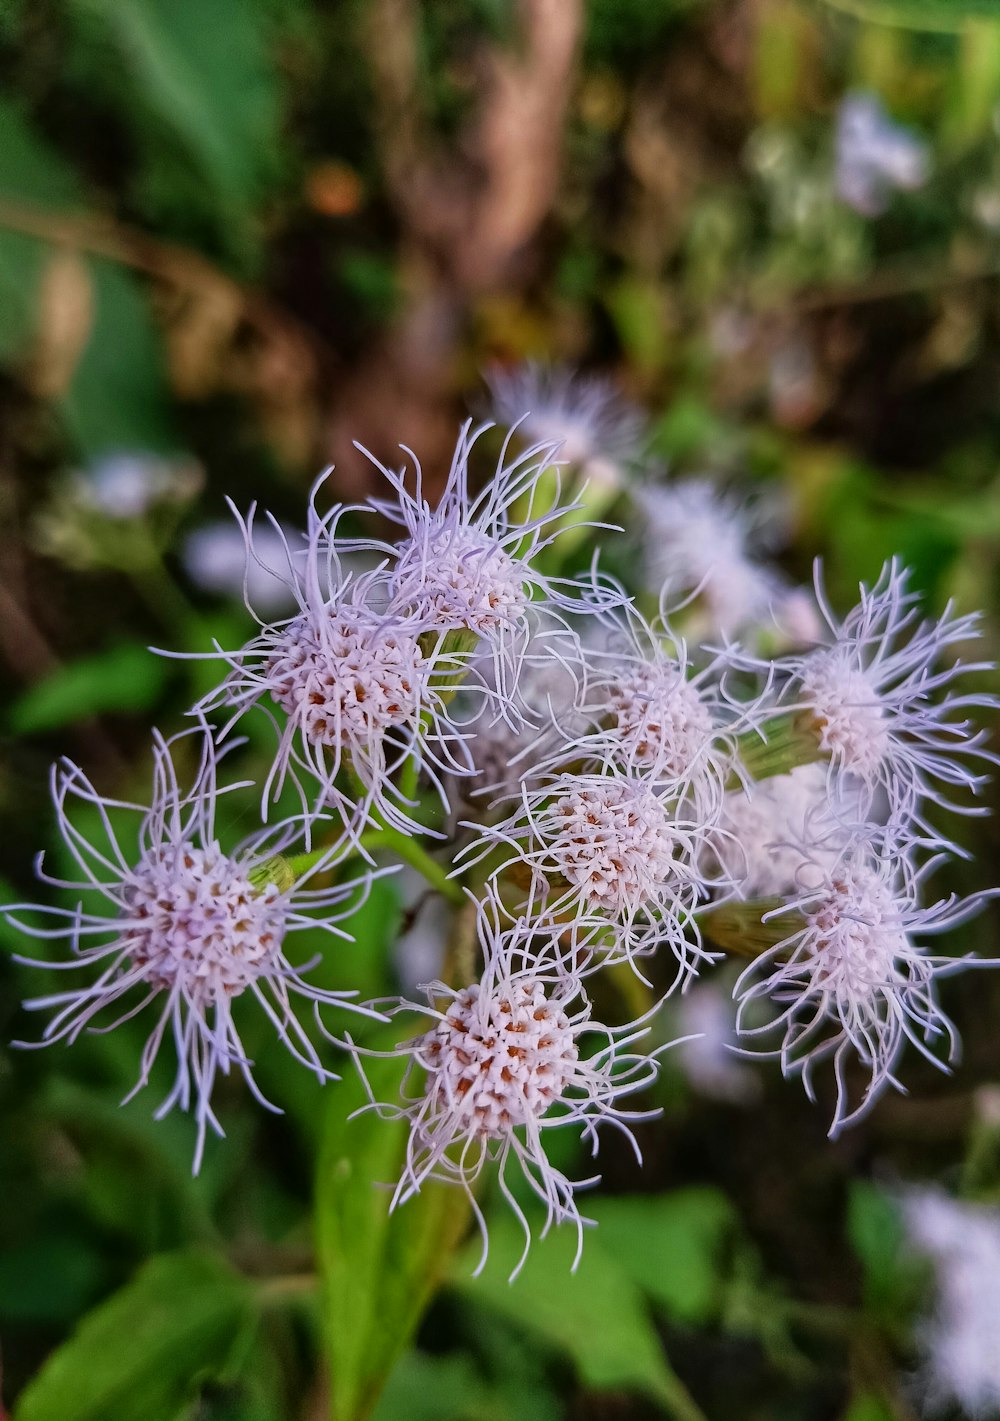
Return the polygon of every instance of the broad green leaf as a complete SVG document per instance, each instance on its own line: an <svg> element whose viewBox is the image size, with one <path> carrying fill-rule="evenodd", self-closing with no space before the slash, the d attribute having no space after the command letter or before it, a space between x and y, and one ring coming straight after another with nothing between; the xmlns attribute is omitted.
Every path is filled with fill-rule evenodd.
<svg viewBox="0 0 1000 1421"><path fill-rule="evenodd" d="M468 1355L459 1353L432 1357L416 1351L404 1355L394 1370L372 1416L372 1421L522 1421L499 1401Z"/></svg>
<svg viewBox="0 0 1000 1421"><path fill-rule="evenodd" d="M447 1273L451 1253L466 1224L468 1208L462 1191L437 1184L426 1185L421 1194L390 1215L390 1184L395 1183L403 1167L408 1131L406 1122L383 1120L372 1110L350 1120L350 1115L368 1100L357 1073L352 1067L343 1081L327 1088L328 1108L316 1188L318 1251L323 1284L323 1323L330 1374L333 1421L357 1421L368 1416L398 1356L407 1345L436 1286ZM391 1101L398 1096L401 1067L397 1060L369 1059L364 1064L376 1098ZM402 1039L403 1026L379 1037L383 1047Z"/></svg>
<svg viewBox="0 0 1000 1421"><path fill-rule="evenodd" d="M867 1305L877 1313L892 1314L904 1300L898 1287L902 1263L903 1225L897 1206L884 1192L866 1181L856 1180L852 1185L848 1201L847 1230L852 1247L864 1270L864 1292Z"/></svg>
<svg viewBox="0 0 1000 1421"><path fill-rule="evenodd" d="M129 272L108 261L86 259L86 275L91 285L92 314L87 337L67 392L59 403L73 436L85 453L95 454L114 447L170 449L174 446L160 339L141 286ZM55 249L49 243L4 227L4 202L11 204L13 222L21 205L54 216L81 205L80 187L70 168L34 132L16 109L0 102L0 285L0 359L24 354L37 332L41 280Z"/></svg>
<svg viewBox="0 0 1000 1421"><path fill-rule="evenodd" d="M62 209L79 204L80 194L76 178L59 154L49 147L12 103L0 99L0 205L0 358L10 358L23 352L35 332L39 286L51 249L38 239L10 229L4 219L4 206L26 204Z"/></svg>
<svg viewBox="0 0 1000 1421"><path fill-rule="evenodd" d="M392 1373L372 1416L372 1421L561 1421L564 1411L556 1397L538 1375L521 1372L517 1350L501 1334L501 1343L506 1342L500 1370L488 1379L468 1354L459 1351L433 1356L414 1350L404 1355Z"/></svg>
<svg viewBox="0 0 1000 1421"><path fill-rule="evenodd" d="M122 66L107 93L118 98L132 126L148 139L151 119L160 133L170 135L204 180L224 199L242 205L255 198L263 175L273 167L279 136L280 111L277 73L269 51L269 6L244 0L214 0L208 7L199 0L72 0L77 16L97 27L115 49Z"/></svg>
<svg viewBox="0 0 1000 1421"><path fill-rule="evenodd" d="M694 1324L705 1324L718 1314L726 1264L724 1253L736 1222L731 1205L718 1190L691 1188L660 1196L599 1197L588 1203L588 1214L599 1223L599 1240L636 1285L677 1319Z"/></svg>
<svg viewBox="0 0 1000 1421"><path fill-rule="evenodd" d="M582 1384L595 1390L638 1392L659 1403L676 1421L703 1421L702 1414L670 1367L640 1291L616 1254L615 1245L606 1245L599 1230L588 1232L581 1262L575 1274L571 1271L577 1240L573 1228L559 1227L543 1240L536 1236L524 1267L512 1284L508 1280L525 1243L520 1225L510 1214L491 1219L489 1261L478 1279L471 1276L479 1251L478 1242L458 1256L452 1278L462 1297L502 1314L570 1356Z"/></svg>
<svg viewBox="0 0 1000 1421"><path fill-rule="evenodd" d="M94 260L88 263L94 290L94 312L90 333L67 393L59 403L73 437L84 452L92 455L118 448L170 451L176 448L167 385L165 361L160 337L141 286L127 271L109 262Z"/></svg>
<svg viewBox="0 0 1000 1421"><path fill-rule="evenodd" d="M86 1316L75 1334L54 1353L23 1393L12 1415L15 1421L170 1421L206 1380L225 1377L254 1323L253 1293L248 1282L210 1254L176 1253L153 1258L125 1287Z"/></svg>
<svg viewBox="0 0 1000 1421"><path fill-rule="evenodd" d="M842 1421L893 1421L897 1413L881 1398L870 1393L863 1393L853 1400L844 1416Z"/></svg>
<svg viewBox="0 0 1000 1421"><path fill-rule="evenodd" d="M9 726L15 734L39 733L105 712L130 712L146 710L156 703L171 673L171 663L150 653L145 647L132 643L123 643L107 650L66 664L35 684L16 701L10 712Z"/></svg>
<svg viewBox="0 0 1000 1421"><path fill-rule="evenodd" d="M826 0L834 7L864 20L916 29L955 31L962 29L969 19L995 19L1000 17L1000 7L997 0Z"/></svg>

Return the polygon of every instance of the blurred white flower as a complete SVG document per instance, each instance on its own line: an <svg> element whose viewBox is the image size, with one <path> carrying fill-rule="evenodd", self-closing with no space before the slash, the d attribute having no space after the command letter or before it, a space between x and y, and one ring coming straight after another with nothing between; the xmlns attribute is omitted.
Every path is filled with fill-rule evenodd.
<svg viewBox="0 0 1000 1421"><path fill-rule="evenodd" d="M849 836L841 821L852 807L857 811L857 790L852 797L844 775L832 782L826 765L815 763L798 766L787 773L770 777L727 795L717 838L712 843L712 852L718 859L727 880L738 886L739 896L748 899L778 896L803 890L803 870L833 867Z"/></svg>
<svg viewBox="0 0 1000 1421"><path fill-rule="evenodd" d="M243 601L244 589L250 603L264 613L278 612L295 604L295 593L289 582L270 569L282 566L287 557L285 541L275 528L262 522L254 527L253 548L256 556L248 556L248 546L242 527L229 520L210 523L196 529L187 537L182 550L182 559L186 572L194 584L205 591ZM295 546L297 536L290 530L285 531L288 546Z"/></svg>
<svg viewBox="0 0 1000 1421"><path fill-rule="evenodd" d="M864 216L877 216L887 209L893 190L916 190L926 182L930 169L928 146L910 130L890 120L877 96L860 92L845 95L838 112L835 143L836 153L835 186L841 200Z"/></svg>
<svg viewBox="0 0 1000 1421"><path fill-rule="evenodd" d="M197 461L162 457L139 451L124 451L105 456L74 475L74 488L81 502L108 517L125 520L137 520L144 516L157 504L182 501L196 494L202 482L202 471Z"/></svg>
<svg viewBox="0 0 1000 1421"><path fill-rule="evenodd" d="M407 994L423 989L425 984L440 977L444 966L445 948L451 924L451 907L443 897L428 888L426 878L404 864L394 880L400 891L404 916L402 929L393 949L393 957L400 988Z"/></svg>
<svg viewBox="0 0 1000 1421"><path fill-rule="evenodd" d="M675 1057L693 1089L707 1098L734 1104L751 1104L760 1095L761 1083L753 1068L739 1058L732 1049L737 1043L734 1008L729 994L715 981L698 983L680 997L678 1005L678 1023L679 1037Z"/></svg>
<svg viewBox="0 0 1000 1421"><path fill-rule="evenodd" d="M776 602L773 608L773 619L779 633L789 649L804 649L815 645L824 638L824 625L819 607L812 592L804 587L794 587L787 590Z"/></svg>
<svg viewBox="0 0 1000 1421"><path fill-rule="evenodd" d="M633 460L643 440L644 422L639 410L624 400L609 378L579 373L570 367L548 366L529 361L509 371L498 367L487 374L494 412L500 424L517 425L529 440L559 445L559 457L572 465L586 465L589 478L608 480L610 469Z"/></svg>
<svg viewBox="0 0 1000 1421"><path fill-rule="evenodd" d="M780 579L771 568L754 560L750 552L755 520L745 504L718 489L710 478L697 476L637 490L636 497L644 519L643 540L647 580L654 591L662 588L663 599L679 601L685 595L693 599L695 626L686 628L692 636L735 635L743 628L770 620L771 605L782 589Z"/></svg>
<svg viewBox="0 0 1000 1421"><path fill-rule="evenodd" d="M956 1402L969 1416L994 1416L1000 1409L1000 1210L957 1201L934 1188L911 1192L903 1201L903 1216L909 1241L916 1251L928 1255L934 1265L936 1296L934 1309L917 1330L917 1341L924 1356L920 1380L928 1412Z"/></svg>

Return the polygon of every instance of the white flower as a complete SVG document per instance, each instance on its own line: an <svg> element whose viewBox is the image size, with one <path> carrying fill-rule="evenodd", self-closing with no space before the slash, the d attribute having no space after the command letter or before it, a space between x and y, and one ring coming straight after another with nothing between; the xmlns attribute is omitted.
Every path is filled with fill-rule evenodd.
<svg viewBox="0 0 1000 1421"><path fill-rule="evenodd" d="M386 559L390 609L419 619L444 633L470 634L480 651L479 659L467 664L473 681L478 681L493 718L502 717L516 727L525 719L518 693L518 680L529 639L542 616L566 629L565 613L585 613L622 602L623 593L592 581L585 590L576 582L545 575L537 564L541 555L559 535L561 519L576 507L546 493L541 511L533 511L541 479L551 477L557 450L553 444L535 445L508 463L508 436L492 479L478 495L470 490L470 455L483 430L466 424L460 434L445 489L433 510L423 496L421 467L415 457L415 488L409 492L404 471L394 472L368 454L393 488L394 500L372 499L369 504L406 531L402 542L377 545ZM478 665L488 648L493 670L487 683L478 675Z"/></svg>
<svg viewBox="0 0 1000 1421"><path fill-rule="evenodd" d="M635 493L643 519L643 544L648 585L673 599L689 595L694 602L695 630L701 635L734 635L744 628L765 622L781 587L780 578L770 569L751 558L750 546L753 522L746 508L733 498L720 492L710 479L695 476L663 485L646 485Z"/></svg>
<svg viewBox="0 0 1000 1421"><path fill-rule="evenodd" d="M779 595L773 607L773 619L784 648L794 649L811 647L823 639L824 631L823 622L814 596L811 591L803 587L793 587Z"/></svg>
<svg viewBox="0 0 1000 1421"><path fill-rule="evenodd" d="M166 1038L178 1057L175 1084L157 1112L157 1119L174 1107L193 1111L198 1125L194 1169L200 1166L207 1127L223 1133L210 1103L216 1077L238 1067L256 1098L270 1109L256 1085L237 1022L239 998L254 998L294 1057L323 1079L330 1076L292 1007L293 994L313 1003L372 1013L348 1000L357 993L325 991L307 984L285 954L285 941L290 932L318 926L345 938L335 923L357 905L358 880L319 890L307 887L313 873L337 860L333 848L313 870L287 886L268 881L266 866L297 832L295 823L279 826L265 837L259 833L230 852L222 850L216 832L218 797L215 753L208 735L196 731L204 756L190 791L180 789L171 753L181 738L154 741L154 796L150 808L102 799L79 768L64 760L53 771L53 791L60 832L84 878L67 884L38 871L44 882L88 895L72 909L40 905L12 905L3 910L16 927L37 938L69 940L70 960L32 963L49 970L95 969L90 985L27 1001L28 1009L55 1009L41 1041L73 1040L91 1024L103 1031L151 1006L155 1019L142 1056L136 1091L148 1083L153 1064ZM90 844L72 821L71 802L97 809L104 841ZM135 854L127 849L113 820L124 810L140 815ZM46 928L20 919L23 911L55 922ZM118 1009L117 1022L105 1017Z"/></svg>
<svg viewBox="0 0 1000 1421"><path fill-rule="evenodd" d="M693 1089L706 1098L732 1104L750 1104L759 1096L761 1083L757 1075L733 1050L737 1045L733 1004L729 993L714 980L696 983L677 999L678 1023L682 1036L677 1045L675 1059Z"/></svg>
<svg viewBox="0 0 1000 1421"><path fill-rule="evenodd" d="M694 970L694 963L704 956L691 913L705 892L704 881L694 862L702 827L681 815L640 776L613 772L602 774L555 774L533 789L523 784L520 806L497 826L479 826L479 842L465 851L468 857L483 857L492 845L507 845L513 852L491 875L510 894L522 883L526 885L516 910L539 933L557 939L569 934L568 960L577 972L620 959L630 960L666 945L677 956L679 983Z"/></svg>
<svg viewBox="0 0 1000 1421"><path fill-rule="evenodd" d="M279 796L287 779L295 785L304 810L316 814L335 807L353 835L374 810L384 825L413 831L412 802L395 780L407 760L426 771L442 795L441 775L467 773L471 764L461 735L449 720L447 706L462 676L463 662L443 649L441 634L418 612L393 610L383 563L357 576L341 564L334 540L340 505L321 516L315 505L322 478L313 488L303 549L283 548L283 565L267 565L285 580L299 608L296 616L267 626L239 652L215 652L231 666L229 677L197 706L200 713L228 707L232 712L221 736L250 708L276 706L285 714L281 722L269 711L279 730L279 746L263 792L264 805ZM257 532L252 508L243 529L255 557Z"/></svg>
<svg viewBox="0 0 1000 1421"><path fill-rule="evenodd" d="M558 446L560 456L570 465L593 465L594 478L607 480L613 470L635 458L644 438L644 422L640 413L623 399L606 377L581 374L570 368L527 362L510 370L494 367L486 377L491 392L493 412L500 423L516 427L533 442Z"/></svg>
<svg viewBox="0 0 1000 1421"><path fill-rule="evenodd" d="M955 927L978 911L986 894L960 900L955 896L921 907L916 896L923 878L937 865L933 859L920 870L903 869L904 843L895 855L892 826L879 834L852 840L829 869L816 862L797 872L807 886L767 918L789 917L789 935L751 962L737 982L738 1030L746 1037L779 1030L783 1039L777 1051L784 1074L801 1074L809 1099L814 1099L812 1078L816 1065L832 1056L837 1089L831 1135L866 1111L887 1084L901 1088L894 1073L907 1040L942 1070L954 1059L958 1044L956 1028L937 1003L936 978L966 966L971 959L931 955L915 939ZM848 1064L855 1056L870 1078L859 1103L851 1106ZM768 1004L772 1020L762 1027L747 1024L758 1003Z"/></svg>
<svg viewBox="0 0 1000 1421"><path fill-rule="evenodd" d="M934 1266L937 1299L933 1311L917 1328L916 1339L925 1360L920 1373L921 1388L929 1410L957 1403L970 1417L993 1416L1000 1410L1000 1344L997 1329L1000 1312L1000 1212L995 1208L960 1202L935 1189L911 1190L903 1199L903 1216L909 1241L914 1250L929 1256Z"/></svg>
<svg viewBox="0 0 1000 1421"><path fill-rule="evenodd" d="M486 1262L488 1243L486 1226L472 1190L487 1163L496 1161L501 1191L525 1229L525 1248L512 1277L521 1269L531 1241L530 1226L505 1177L510 1166L518 1166L546 1209L546 1226L569 1221L578 1230L578 1261L584 1221L575 1201L575 1189L597 1183L596 1177L574 1183L548 1161L544 1143L545 1132L564 1125L578 1126L596 1155L600 1124L612 1124L627 1137L639 1156L628 1122L656 1112L623 1111L619 1101L647 1086L656 1075L656 1059L629 1053L627 1048L645 1032L641 1021L613 1029L591 1021L591 1007L574 977L539 966L522 926L501 933L497 908L488 900L479 906L479 928L486 964L480 981L457 989L436 981L426 988L430 1009L404 1001L397 1009L428 1013L435 1023L419 1037L402 1043L395 1053L408 1061L402 1104L371 1103L383 1116L408 1119L411 1127L404 1170L393 1195L393 1208L413 1196L431 1178L459 1184L466 1190L483 1234L484 1249L477 1273ZM413 1094L406 1090L415 1076Z"/></svg>
<svg viewBox="0 0 1000 1421"><path fill-rule="evenodd" d="M867 93L853 93L845 96L838 111L836 135L836 190L841 200L864 216L877 216L887 209L893 190L917 190L926 182L930 167L927 145L908 129L891 121L877 96Z"/></svg>
<svg viewBox="0 0 1000 1421"><path fill-rule="evenodd" d="M858 792L840 776L832 785L826 766L816 763L794 767L789 773L776 775L728 793L710 852L718 860L724 879L734 885L743 899L781 896L803 890L804 881L818 866L826 870L836 862L848 839L845 822L858 807Z"/></svg>
<svg viewBox="0 0 1000 1421"><path fill-rule="evenodd" d="M886 565L873 588L860 587L860 604L840 623L828 607L817 576L817 597L833 636L829 645L784 662L793 675L788 692L811 717L822 750L836 770L848 771L864 782L871 794L882 788L888 795L891 815L927 827L917 812L923 798L962 812L944 793L951 788L977 791L985 781L963 762L967 759L991 759L981 748L986 731L974 731L969 721L954 714L972 707L996 707L996 698L979 694L955 694L954 684L966 672L985 669L984 663L937 666L944 650L979 636L977 616L952 616L950 603L938 621L919 620L919 595L906 589L907 574L893 562Z"/></svg>
<svg viewBox="0 0 1000 1421"><path fill-rule="evenodd" d="M727 783L732 777L737 734L754 726L765 709L764 694L739 702L726 695L724 674L728 663L720 656L709 659L697 673L689 666L685 642L673 636L662 617L650 625L630 607L627 621L619 611L598 620L608 633L601 648L593 637L587 649L587 678L581 709L591 728L574 737L568 727L561 760L582 761L586 768L621 768L641 775L676 802L683 801L688 817L701 820L706 831L718 816Z"/></svg>
<svg viewBox="0 0 1000 1421"><path fill-rule="evenodd" d="M218 521L196 528L186 537L181 554L184 568L193 583L204 591L227 597L244 598L251 607L268 614L284 610L295 604L295 596L287 576L272 569L280 569L290 549L294 549L300 538L293 530L284 528L280 530L267 524L255 527L252 545L248 540L242 527L230 521Z"/></svg>
<svg viewBox="0 0 1000 1421"><path fill-rule="evenodd" d="M74 488L81 502L108 517L126 521L139 520L159 504L181 502L195 495L202 481L202 470L196 461L166 458L143 451L133 451L106 455L75 475Z"/></svg>

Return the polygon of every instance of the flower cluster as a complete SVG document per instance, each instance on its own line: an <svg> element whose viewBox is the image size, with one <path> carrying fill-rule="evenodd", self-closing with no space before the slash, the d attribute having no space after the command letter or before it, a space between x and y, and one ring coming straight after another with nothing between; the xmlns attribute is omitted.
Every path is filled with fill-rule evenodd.
<svg viewBox="0 0 1000 1421"><path fill-rule="evenodd" d="M940 658L976 635L975 618L945 614L924 622L903 570L891 563L843 621L831 611L817 573L814 603L750 552L745 510L702 479L630 486L642 422L602 381L531 368L491 379L497 415L511 425L484 482L473 476L492 426L463 428L449 472L431 492L413 454L399 470L369 456L380 492L354 508L328 502L328 474L313 486L301 536L251 509L236 519L248 562L243 588L283 589L289 614L275 621L256 608L258 634L244 646L204 653L223 667L218 685L195 706L196 729L169 742L156 739L154 797L148 810L103 799L74 765L57 767L54 784L60 830L83 875L77 907L10 910L27 933L69 940L70 961L44 965L92 969L87 985L28 1003L55 1010L43 1039L74 1038L86 1027L149 1009L154 1021L139 1068L142 1086L168 1039L178 1056L175 1082L163 1104L195 1112L200 1161L217 1077L236 1068L258 1093L240 1032L241 1002L255 1000L292 1054L322 1078L331 1073L298 1008L310 1001L321 1035L337 1041L322 1011L420 1018L390 1052L405 1074L398 1100L370 1097L369 1109L409 1123L409 1146L394 1205L437 1178L463 1186L486 1235L480 1192L488 1166L531 1241L532 1218L517 1171L551 1223L583 1227L575 1181L547 1156L548 1131L567 1124L596 1152L602 1125L624 1133L638 1152L632 1097L653 1083L665 1042L658 1009L729 952L749 961L736 981L731 1029L711 997L712 1032L720 1041L778 1033L774 1054L812 1093L819 1063L833 1060L835 1129L857 1116L896 1075L906 1042L936 1060L953 1055L957 1033L937 1000L937 980L968 960L928 953L922 939L965 921L984 896L922 904L924 885L953 846L932 825L936 809L967 809L989 755L966 713L994 702L957 684L967 668ZM436 897L440 971L422 1003L396 999L360 1005L350 992L314 988L284 954L289 932L317 922L336 936L375 876L404 862ZM237 847L223 849L215 824L219 765L251 714L271 727L273 749L257 790L262 828ZM630 498L647 523L646 585L626 590L597 571L571 577L595 505L593 479L605 509ZM72 799L95 810L107 845L89 844L68 811ZM600 1023L597 1002L637 1000L635 1021ZM344 1039L363 1078L375 1047L363 1029ZM137 851L129 854L117 822L131 810L141 815ZM173 761L200 746L191 788L181 790ZM782 610L795 605L797 632L782 632Z"/></svg>

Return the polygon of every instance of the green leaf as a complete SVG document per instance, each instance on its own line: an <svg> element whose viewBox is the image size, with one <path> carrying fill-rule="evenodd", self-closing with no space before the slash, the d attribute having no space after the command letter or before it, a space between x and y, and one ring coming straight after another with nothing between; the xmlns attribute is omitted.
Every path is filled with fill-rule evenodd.
<svg viewBox="0 0 1000 1421"><path fill-rule="evenodd" d="M897 1206L885 1193L866 1181L856 1180L852 1185L848 1201L847 1228L851 1244L864 1269L864 1287L866 1302L875 1312L894 1312L900 1270L900 1255L904 1236L903 1225Z"/></svg>
<svg viewBox="0 0 1000 1421"><path fill-rule="evenodd" d="M166 387L166 374L160 338L141 285L131 274L109 261L87 259L86 270L92 287L93 317L68 392L58 402L72 434L84 453L95 454L116 447L166 449L176 448ZM0 102L0 271L0 358L9 359L23 353L36 334L41 280L54 250L51 244L3 227L3 201L56 213L81 206L81 191L73 171L34 132L15 107Z"/></svg>
<svg viewBox="0 0 1000 1421"><path fill-rule="evenodd" d="M863 1393L853 1400L844 1416L842 1421L892 1421L897 1413L881 1398L870 1393Z"/></svg>
<svg viewBox="0 0 1000 1421"><path fill-rule="evenodd" d="M543 1241L536 1236L523 1269L513 1283L507 1282L525 1243L520 1225L510 1214L490 1221L489 1263L477 1279L470 1276L478 1256L478 1243L458 1257L452 1278L463 1296L505 1316L569 1355L583 1384L598 1391L636 1391L659 1403L676 1421L703 1421L702 1414L671 1369L639 1289L614 1250L618 1241L606 1245L599 1230L588 1234L578 1272L571 1272L577 1241L573 1228L558 1227Z"/></svg>
<svg viewBox="0 0 1000 1421"><path fill-rule="evenodd" d="M404 1356L396 1367L373 1414L373 1421L477 1421L481 1418L497 1421L507 1417L515 1421L513 1413L497 1409L489 1390L470 1357L465 1354L449 1354L434 1358L415 1351Z"/></svg>
<svg viewBox="0 0 1000 1421"><path fill-rule="evenodd" d="M165 659L156 657L144 647L133 643L122 643L102 652L66 664L35 684L16 701L10 712L9 725L14 734L40 733L104 712L132 712L146 710L156 703L171 673L171 666Z"/></svg>
<svg viewBox="0 0 1000 1421"><path fill-rule="evenodd" d="M95 308L90 333L69 388L60 405L73 437L84 452L93 455L112 449L148 449L166 452L176 449L162 343L143 290L128 272L109 262L93 260L87 264L93 284Z"/></svg>
<svg viewBox="0 0 1000 1421"><path fill-rule="evenodd" d="M978 18L996 19L1000 14L999 0L826 0L834 7L864 20L916 29L947 31L960 31L968 20Z"/></svg>
<svg viewBox="0 0 1000 1421"><path fill-rule="evenodd" d="M379 1185L395 1183L403 1168L408 1132L406 1121L381 1120L373 1110L351 1120L350 1115L368 1101L362 1083L353 1068L343 1081L329 1087L329 1106L319 1164L316 1197L319 1258L323 1282L323 1323L329 1364L333 1421L358 1421L369 1414L399 1354L406 1347L435 1288L447 1272L449 1258L466 1225L468 1207L462 1191L433 1183L395 1213L389 1214L390 1190ZM370 1059L364 1064L376 1098L392 1100L398 1095L401 1066L398 1060ZM388 1048L403 1036L398 1027L379 1043Z"/></svg>
<svg viewBox="0 0 1000 1421"><path fill-rule="evenodd" d="M4 203L41 205L62 208L79 204L80 192L74 173L34 130L16 107L6 100L0 100L0 130L4 134L0 149L0 219ZM13 231L4 230L0 220L0 358L8 359L22 352L35 333L39 286L51 249L38 239Z"/></svg>
<svg viewBox="0 0 1000 1421"><path fill-rule="evenodd" d="M588 1202L588 1214L598 1222L600 1243L615 1259L634 1284L677 1319L703 1326L717 1316L721 1302L726 1247L732 1238L737 1218L724 1194L712 1188L691 1188L656 1197L636 1196L598 1198Z"/></svg>
<svg viewBox="0 0 1000 1421"><path fill-rule="evenodd" d="M210 1254L176 1253L153 1258L125 1287L86 1316L75 1334L53 1355L23 1393L13 1413L13 1421L153 1421L169 1421L206 1380L225 1377L255 1321L250 1284Z"/></svg>
<svg viewBox="0 0 1000 1421"><path fill-rule="evenodd" d="M131 126L150 142L167 135L214 192L230 203L245 205L257 196L263 175L273 168L279 140L280 109L277 73L269 52L268 7L243 0L216 0L208 7L199 0L73 0L78 17L96 26L117 52L121 65L106 92L120 103ZM155 121L156 133L143 132L142 119ZM102 58L99 44L93 50L95 62Z"/></svg>
<svg viewBox="0 0 1000 1421"><path fill-rule="evenodd" d="M559 1421L565 1412L540 1375L525 1372L515 1344L501 1332L502 1360L496 1374L487 1377L468 1353L451 1351L446 1354L433 1356L414 1350L404 1355L393 1371L372 1416L372 1421Z"/></svg>

